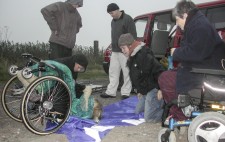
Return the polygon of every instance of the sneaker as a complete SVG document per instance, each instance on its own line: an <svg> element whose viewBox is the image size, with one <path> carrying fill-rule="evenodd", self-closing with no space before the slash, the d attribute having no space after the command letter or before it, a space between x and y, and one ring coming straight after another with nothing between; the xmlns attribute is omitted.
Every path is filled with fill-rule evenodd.
<svg viewBox="0 0 225 142"><path fill-rule="evenodd" d="M130 97L126 95L122 95L121 98L123 100L128 98Z"/></svg>
<svg viewBox="0 0 225 142"><path fill-rule="evenodd" d="M105 98L116 98L116 96L112 96L105 93L104 93L100 95L100 97Z"/></svg>

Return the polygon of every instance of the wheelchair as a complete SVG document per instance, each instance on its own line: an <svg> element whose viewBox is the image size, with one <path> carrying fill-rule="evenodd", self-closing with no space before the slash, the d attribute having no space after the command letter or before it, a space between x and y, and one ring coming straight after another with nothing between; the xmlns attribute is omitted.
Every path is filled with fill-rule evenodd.
<svg viewBox="0 0 225 142"><path fill-rule="evenodd" d="M23 122L26 127L32 132L36 134L43 135L50 134L56 132L66 121L69 116L72 102L71 94L70 90L68 86L60 77L52 75L41 75L46 71L46 67L51 68L57 72L60 72L52 65L47 63L39 58L35 57L30 54L25 53L21 56L27 60L27 64L23 67L18 67L14 65L9 68L9 73L13 76L4 86L1 98L3 108L7 115L11 118L19 122ZM22 82L18 75L18 72L22 73L20 77L24 78L24 81ZM34 64L38 65L34 68L31 68Z"/></svg>
<svg viewBox="0 0 225 142"><path fill-rule="evenodd" d="M173 100L173 101L167 104L167 109L171 107L172 105L176 105L181 108L183 113L189 119L182 121L177 121L172 117L167 120L169 120L167 124L168 128L162 128L158 134L158 142L179 142L176 136L176 130L182 127L187 127L188 129L187 133L189 142L225 142L225 70L199 69L195 68L190 72L201 74L203 74L205 79L204 80L202 87L198 90L196 95L196 91L190 92L189 95L179 95L177 100Z"/></svg>

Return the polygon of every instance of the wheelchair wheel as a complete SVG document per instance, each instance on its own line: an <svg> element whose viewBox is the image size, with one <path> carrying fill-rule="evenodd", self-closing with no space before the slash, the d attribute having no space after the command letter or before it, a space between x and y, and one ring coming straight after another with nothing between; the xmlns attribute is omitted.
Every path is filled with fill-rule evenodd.
<svg viewBox="0 0 225 142"><path fill-rule="evenodd" d="M158 142L172 142L176 142L176 136L174 131L171 131L169 137L168 141L167 141L164 139L164 135L166 131L168 128L164 128L160 130L158 136Z"/></svg>
<svg viewBox="0 0 225 142"><path fill-rule="evenodd" d="M21 117L20 107L21 105L21 99L25 91L25 89L22 84L17 77L18 76L13 76L5 85L3 89L2 95L1 98L1 102L4 110L9 117L19 122L22 122Z"/></svg>
<svg viewBox="0 0 225 142"><path fill-rule="evenodd" d="M67 85L64 81L57 77L51 76L44 76L46 77L41 77L35 80L33 83L29 85L25 92L25 94L23 98L22 97L21 109L21 113L22 119L26 127L32 132L36 134L43 135L50 134L58 130L66 121L69 115L71 106L71 96L70 91Z"/></svg>
<svg viewBox="0 0 225 142"><path fill-rule="evenodd" d="M225 117L224 115L217 112L206 112L194 118L188 130L188 140L191 142L224 142L225 140Z"/></svg>

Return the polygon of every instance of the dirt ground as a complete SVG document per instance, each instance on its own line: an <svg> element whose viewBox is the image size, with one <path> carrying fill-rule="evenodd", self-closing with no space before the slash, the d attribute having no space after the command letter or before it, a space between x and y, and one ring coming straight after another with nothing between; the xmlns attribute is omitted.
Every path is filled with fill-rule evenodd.
<svg viewBox="0 0 225 142"><path fill-rule="evenodd" d="M65 135L61 134L53 134L45 136L41 136L34 134L28 130L27 129L23 124L15 121L8 117L3 110L1 103L0 106L0 142L68 142L68 141ZM103 139L102 142L157 142L157 138L158 132L162 129L160 123L157 124L143 123L137 126L126 126L116 127L109 132ZM121 100L120 92L118 90L117 94L117 98L103 99L99 96L102 93L100 92L94 94L97 99L105 106L107 105L118 101ZM91 81L87 83L89 83L101 85L106 85L109 83L108 82L104 80L104 81L99 80L97 81ZM183 139L187 136L183 136L185 137L181 137L179 138L183 138L177 141L183 142L187 141ZM3 85L2 83L0 86L0 92L2 91Z"/></svg>

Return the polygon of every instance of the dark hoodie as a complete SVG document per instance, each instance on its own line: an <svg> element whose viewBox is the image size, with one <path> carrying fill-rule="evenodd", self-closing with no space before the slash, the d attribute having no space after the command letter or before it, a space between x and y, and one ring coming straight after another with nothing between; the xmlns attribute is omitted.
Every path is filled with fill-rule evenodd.
<svg viewBox="0 0 225 142"><path fill-rule="evenodd" d="M75 63L77 63L82 66L83 66L85 70L86 70L88 63L88 61L86 57L84 56L86 55L81 54L77 54L69 57L54 59L56 61L66 65L71 71L73 78L75 81L77 78L78 72L74 72L74 67Z"/></svg>

